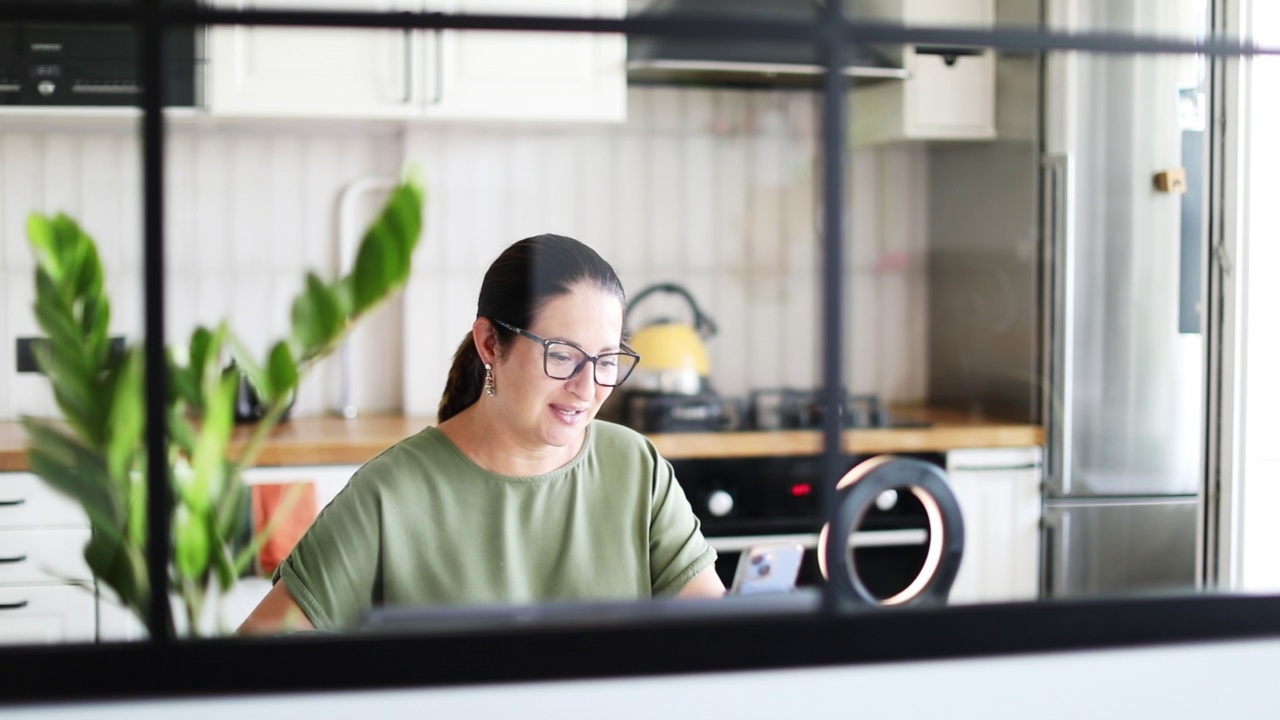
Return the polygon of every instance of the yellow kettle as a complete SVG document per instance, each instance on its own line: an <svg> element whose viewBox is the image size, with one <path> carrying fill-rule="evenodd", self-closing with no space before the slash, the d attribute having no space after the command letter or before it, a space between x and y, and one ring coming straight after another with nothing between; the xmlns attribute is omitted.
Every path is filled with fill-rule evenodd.
<svg viewBox="0 0 1280 720"><path fill-rule="evenodd" d="M682 296L688 303L693 315L693 324L678 323L668 319L658 320L636 331L628 344L641 356L641 362L628 381L629 389L663 393L694 395L709 391L710 360L703 341L716 332L715 324L702 312L688 291L678 285L666 283L651 286L638 293L628 306L628 314L644 299L655 293L670 293Z"/></svg>

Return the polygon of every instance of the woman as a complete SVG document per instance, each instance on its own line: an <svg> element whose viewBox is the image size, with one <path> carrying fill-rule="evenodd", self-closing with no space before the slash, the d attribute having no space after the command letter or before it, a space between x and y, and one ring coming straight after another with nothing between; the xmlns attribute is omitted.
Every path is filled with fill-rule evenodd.
<svg viewBox="0 0 1280 720"><path fill-rule="evenodd" d="M565 236L543 235L519 241L503 252L485 274L473 328L457 350L439 408L439 423L388 449L357 472L276 571L274 587L239 629L241 633L350 628L375 604L415 605L638 598L660 595L721 597L725 590L714 570L714 556L669 465L646 439L629 429L593 419L604 401L639 359L622 344L626 295L612 267L587 246Z"/></svg>

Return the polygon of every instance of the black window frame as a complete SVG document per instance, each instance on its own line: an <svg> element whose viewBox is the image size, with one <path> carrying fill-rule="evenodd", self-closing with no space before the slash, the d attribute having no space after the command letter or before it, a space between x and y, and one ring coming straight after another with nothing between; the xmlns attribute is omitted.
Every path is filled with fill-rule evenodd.
<svg viewBox="0 0 1280 720"><path fill-rule="evenodd" d="M143 642L0 648L0 704L396 688L860 664L1280 636L1280 596L1195 596L1028 603L853 613L840 610L829 592L822 612L804 615L649 621L600 627L538 626L516 630L459 632L447 635L303 634L278 638L181 641L167 635L169 606L166 600L170 500L167 482L149 483L149 520L154 539L147 555L156 599L150 626L160 631ZM843 261L846 82L837 70L851 42L911 43L1039 52L1071 50L1124 53L1198 53L1219 60L1280 52L1217 36L1201 41L1100 33L1075 35L1032 29L907 28L849 21L836 1L807 21L769 21L731 16L666 20L266 10L248 11L168 6L163 0L136 0L130 5L18 0L0 4L0 22L133 23L137 29L144 88L161 88L164 69L160 38L164 29L219 24L338 27L527 30L707 36L811 42L821 50L827 70L822 81L821 149L824 344L822 355L824 399L832 407L839 405L842 359ZM153 367L164 367L164 120L159 93L147 90L142 99L146 362ZM842 470L837 414L828 412L824 428L824 504ZM148 422L149 466L164 467L165 422ZM163 419L163 376L147 375L147 418ZM1227 0L1214 0L1217 13Z"/></svg>

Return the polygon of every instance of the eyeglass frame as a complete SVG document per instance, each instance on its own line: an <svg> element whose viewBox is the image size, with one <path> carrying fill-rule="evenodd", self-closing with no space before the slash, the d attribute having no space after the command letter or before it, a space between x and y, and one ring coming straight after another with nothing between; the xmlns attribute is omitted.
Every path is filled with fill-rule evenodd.
<svg viewBox="0 0 1280 720"><path fill-rule="evenodd" d="M598 386L611 388L619 386L628 379L640 361L641 356L622 343L619 351L604 352L594 356L575 343L564 340L551 340L543 338L531 332L494 318L488 318L491 322L517 334L542 345L544 352L543 373L553 380L569 380L575 378L589 362L593 366L592 379ZM584 355L585 359L575 367L572 373L563 378L557 378L551 375L547 367L549 348L551 344L562 344L574 348ZM597 362L600 358L608 356L625 356L634 358L635 362L624 378L615 384L608 384L600 382L597 375L598 367Z"/></svg>

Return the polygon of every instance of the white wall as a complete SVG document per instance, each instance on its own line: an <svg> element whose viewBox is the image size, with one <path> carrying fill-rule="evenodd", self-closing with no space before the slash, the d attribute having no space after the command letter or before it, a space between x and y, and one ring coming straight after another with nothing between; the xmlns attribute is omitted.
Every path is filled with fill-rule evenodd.
<svg viewBox="0 0 1280 720"><path fill-rule="evenodd" d="M433 415L452 352L474 318L476 294L484 269L505 245L540 231L569 234L593 245L614 264L632 295L654 280L684 282L721 327L710 347L716 388L737 395L753 387L816 386L819 375L817 120L813 96L805 93L652 89L631 90L627 123L606 125L311 123L218 124L188 120L172 126L167 153L167 330L170 340L188 337L193 325L227 319L252 348L264 349L287 329L289 303L307 268L330 274L337 270L337 204L342 188L364 176L396 176L406 160L418 163L427 182L427 226L407 295L371 320L359 338L357 404L361 410ZM103 248L116 331L136 339L142 326L141 183L139 143L133 122L45 124L6 117L0 133L0 419L57 412L43 378L14 373L14 337L39 334L31 313L33 266L24 231L28 212L65 210L81 221ZM923 147L862 151L850 163L851 226L858 243L847 256L852 302L845 335L855 338L849 372L853 389L903 401L923 398L926 290L923 277L925 158ZM338 403L338 376L332 360L311 375L301 392L296 415L321 414ZM376 209L376 194L356 209L360 228ZM680 307L657 300L652 308L678 314Z"/></svg>
<svg viewBox="0 0 1280 720"><path fill-rule="evenodd" d="M726 394L743 394L751 388L816 387L819 382L820 276L817 121L814 97L806 93L633 89L624 126L415 126L406 137L406 156L423 168L429 181L427 233L407 295L405 405L410 414L434 414L451 355L475 318L475 301L485 267L513 240L544 232L567 234L589 243L614 265L632 296L653 282L670 281L685 285L721 329L709 343L715 388ZM924 396L925 290L923 262L926 233L926 164L923 146L859 152L849 167L854 250L846 253L847 277L852 286L845 334L852 339L848 376L855 391L878 393L891 400L918 400ZM649 310L679 318L689 317L678 301L655 298ZM636 326L654 314L639 307Z"/></svg>

